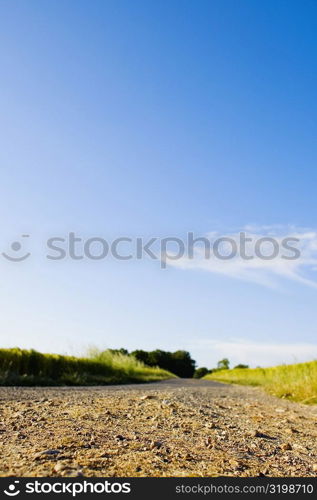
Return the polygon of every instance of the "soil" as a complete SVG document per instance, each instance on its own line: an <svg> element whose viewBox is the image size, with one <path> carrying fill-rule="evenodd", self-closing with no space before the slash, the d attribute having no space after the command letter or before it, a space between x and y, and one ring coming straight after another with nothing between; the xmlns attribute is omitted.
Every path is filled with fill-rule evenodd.
<svg viewBox="0 0 317 500"><path fill-rule="evenodd" d="M317 476L317 408L302 405L271 397L256 388L226 385L211 381L187 380L178 379L151 384L103 387L51 388L0 388L0 476L7 476L67 477L86 476L109 477L164 476L271 476Z"/></svg>

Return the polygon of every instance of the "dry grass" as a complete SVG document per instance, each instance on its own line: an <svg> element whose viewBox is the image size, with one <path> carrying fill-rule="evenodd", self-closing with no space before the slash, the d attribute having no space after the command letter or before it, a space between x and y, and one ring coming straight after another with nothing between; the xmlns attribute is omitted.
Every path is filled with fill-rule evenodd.
<svg viewBox="0 0 317 500"><path fill-rule="evenodd" d="M123 373L131 380L138 380L143 382L163 380L176 377L175 375L165 370L158 367L150 367L146 365L132 356L125 355L120 353L114 353L110 351L100 351L95 348L91 348L88 352L89 359L105 365L114 372Z"/></svg>
<svg viewBox="0 0 317 500"><path fill-rule="evenodd" d="M65 385L101 385L136 382L151 382L176 377L164 369L149 367L138 361L134 357L108 351L100 352L95 350L83 358L50 354L44 354L31 350L16 349L0 349L0 385L34 386Z"/></svg>
<svg viewBox="0 0 317 500"><path fill-rule="evenodd" d="M211 380L244 385L262 386L266 391L276 396L308 404L317 404L317 360L312 362L289 365L284 365L267 368L222 370L208 375L204 378Z"/></svg>

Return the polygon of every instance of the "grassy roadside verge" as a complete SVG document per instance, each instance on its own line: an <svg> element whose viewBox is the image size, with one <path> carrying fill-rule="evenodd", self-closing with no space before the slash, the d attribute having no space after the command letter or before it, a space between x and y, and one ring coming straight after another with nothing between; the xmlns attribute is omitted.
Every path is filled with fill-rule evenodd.
<svg viewBox="0 0 317 500"><path fill-rule="evenodd" d="M0 349L0 386L34 386L85 385L101 385L125 383L152 382L175 377L176 376L162 369L149 367L129 356L107 352L100 353L96 352L85 358L81 358L51 354L43 354L33 350L24 350L16 348L13 349Z"/></svg>
<svg viewBox="0 0 317 500"><path fill-rule="evenodd" d="M284 365L268 368L244 369L221 370L208 375L204 377L206 379L243 385L262 386L269 393L282 398L286 398L291 400L308 404L317 404L317 360L312 362L289 365Z"/></svg>

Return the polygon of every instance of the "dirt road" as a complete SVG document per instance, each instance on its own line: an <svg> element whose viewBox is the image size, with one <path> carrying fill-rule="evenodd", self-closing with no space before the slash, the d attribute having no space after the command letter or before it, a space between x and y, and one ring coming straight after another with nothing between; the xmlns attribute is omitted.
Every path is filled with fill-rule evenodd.
<svg viewBox="0 0 317 500"><path fill-rule="evenodd" d="M0 475L37 476L260 476L317 476L317 408L300 405L269 397L258 389L226 385L209 381L181 380L177 379L154 384L89 388L0 388Z"/></svg>

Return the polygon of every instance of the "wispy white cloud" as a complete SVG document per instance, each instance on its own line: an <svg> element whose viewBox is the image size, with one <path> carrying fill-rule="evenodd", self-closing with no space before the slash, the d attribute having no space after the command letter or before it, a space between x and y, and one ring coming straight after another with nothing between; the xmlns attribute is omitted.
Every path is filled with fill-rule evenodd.
<svg viewBox="0 0 317 500"><path fill-rule="evenodd" d="M189 346L199 354L201 359L205 359L205 363L209 368L212 362L215 366L216 361L225 357L231 361L231 366L240 363L244 363L253 367L260 366L274 366L278 364L302 362L309 361L317 358L317 344L301 342L297 343L267 342L260 342L241 339L231 339L223 341L219 340L197 339L194 346ZM208 359L205 358L208 354Z"/></svg>
<svg viewBox="0 0 317 500"><path fill-rule="evenodd" d="M233 239L239 250L235 256L226 260L219 259L212 250L210 258L205 257L205 248L198 242L194 247L193 257L189 259L188 255L175 260L167 260L167 264L183 269L200 270L262 285L270 287L278 287L285 280L290 280L308 286L317 288L317 278L316 274L317 264L317 232L306 228L297 228L293 226L283 226L279 225L269 226L261 226L249 225L238 231L227 234L212 232L205 235L213 243L219 238L225 237ZM262 238L274 238L279 250L278 255L271 259L263 259L255 252L255 242ZM241 245L240 234L242 230L250 240L245 243L245 254L252 258L246 259L240 253ZM271 255L274 249L270 242L261 242L261 252L265 255ZM294 256L294 250L286 250L285 238L292 238L291 246L299 251L297 259L284 258ZM232 250L232 246L228 243L228 255ZM225 252L224 248L221 253Z"/></svg>

